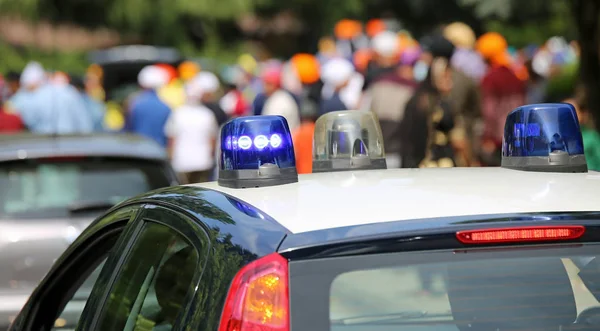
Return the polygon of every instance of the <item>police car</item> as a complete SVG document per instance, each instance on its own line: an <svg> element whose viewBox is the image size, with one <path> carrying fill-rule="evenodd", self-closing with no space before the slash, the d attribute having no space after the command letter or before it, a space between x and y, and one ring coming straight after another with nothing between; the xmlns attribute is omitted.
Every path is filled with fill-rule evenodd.
<svg viewBox="0 0 600 331"><path fill-rule="evenodd" d="M600 225L600 174L588 171L575 110L568 104L544 104L519 107L506 118L502 168L386 169L380 128L371 113L358 111L334 112L319 118L314 134L314 174L297 176L291 137L285 119L275 116L236 118L221 128L219 178L218 182L160 189L122 203L95 221L63 254L14 321L11 330L46 330L70 327L80 330L205 330L233 331L343 330L598 330L600 326ZM84 306L74 307L73 299L86 281L94 287ZM100 270L98 278L88 279L94 270Z"/></svg>

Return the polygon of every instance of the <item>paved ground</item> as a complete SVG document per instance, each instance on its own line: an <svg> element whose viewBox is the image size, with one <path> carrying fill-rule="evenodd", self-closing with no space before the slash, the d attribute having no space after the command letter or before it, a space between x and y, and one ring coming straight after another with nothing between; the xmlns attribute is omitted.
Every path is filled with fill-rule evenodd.
<svg viewBox="0 0 600 331"><path fill-rule="evenodd" d="M425 296L419 293L421 287L416 268L403 268L372 271L359 271L341 275L334 281L331 291L332 295L330 315L331 319L363 315L392 313L402 311L418 311L427 310L429 314L450 313L450 306L446 295L430 296ZM572 285L575 295L578 311L580 312L587 308L600 305L586 288L577 275L578 269L569 259L563 261L571 279ZM440 277L436 277L434 284L435 289L445 292L443 283Z"/></svg>

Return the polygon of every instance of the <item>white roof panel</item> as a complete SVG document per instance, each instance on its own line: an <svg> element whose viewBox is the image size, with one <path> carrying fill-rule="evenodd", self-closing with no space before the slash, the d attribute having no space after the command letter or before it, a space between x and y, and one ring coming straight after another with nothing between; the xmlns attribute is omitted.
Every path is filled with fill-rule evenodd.
<svg viewBox="0 0 600 331"><path fill-rule="evenodd" d="M294 233L346 226L414 219L471 215L538 212L600 211L600 172L578 173L545 173L520 171L498 168L432 168L428 169L399 169L324 173L300 175L298 183L261 188L233 189L220 186L215 182L194 185L223 192L236 197L262 210Z"/></svg>

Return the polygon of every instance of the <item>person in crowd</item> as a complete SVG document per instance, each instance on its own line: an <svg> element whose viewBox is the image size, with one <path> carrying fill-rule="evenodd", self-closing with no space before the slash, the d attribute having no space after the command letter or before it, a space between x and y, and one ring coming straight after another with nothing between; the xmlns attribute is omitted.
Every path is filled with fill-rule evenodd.
<svg viewBox="0 0 600 331"><path fill-rule="evenodd" d="M501 157L501 149L505 118L514 109L526 103L526 85L510 68L510 57L507 51L507 43L504 37L497 33L491 32L483 35L477 40L476 47L488 64L489 68L481 83L482 101L483 135L481 145L480 159L483 165L494 166L500 165Z"/></svg>
<svg viewBox="0 0 600 331"><path fill-rule="evenodd" d="M42 134L62 134L89 133L93 131L93 126L91 118L85 110L85 106L82 99L76 89L69 85L52 84L48 82L46 73L41 65L35 61L27 65L20 78L21 90L9 100L11 109L19 114L25 125L31 132Z"/></svg>
<svg viewBox="0 0 600 331"><path fill-rule="evenodd" d="M323 82L321 78L321 66L332 58L336 57L334 52L332 52L327 59L322 58L320 61L316 56L310 54L302 53L294 55L290 60L289 63L301 85L301 90L299 94L300 104L301 108L305 107L317 109L318 108L322 98ZM336 47L333 43L330 47Z"/></svg>
<svg viewBox="0 0 600 331"><path fill-rule="evenodd" d="M421 55L422 51L419 45L415 44L416 45L411 45L402 50L400 54L400 61L399 74L402 79L410 81L414 81L414 66L419 59Z"/></svg>
<svg viewBox="0 0 600 331"><path fill-rule="evenodd" d="M456 50L469 52L481 59L473 50L475 39L474 35L468 26L458 25L451 25L444 30L444 35L434 35L429 39L431 43L427 47L430 54L430 58L441 57L448 59L451 65L453 85L448 100L451 105L455 121L455 126L451 133L451 141L455 151L455 160L458 166L475 166L479 165L476 155L478 149L476 128L481 116L481 95L478 81L468 74L469 69L464 66L455 66L456 60ZM447 39L445 35L450 36L453 40ZM452 31L453 28L459 31Z"/></svg>
<svg viewBox="0 0 600 331"><path fill-rule="evenodd" d="M252 113L255 115L260 115L263 113L264 107L269 96L273 91L265 87L266 84L270 84L265 81L265 77L274 81L276 81L277 86L277 90L284 90L282 79L282 71L279 65L263 65L261 69L262 75L260 78L260 82L262 90L261 92L257 93L255 97L252 102Z"/></svg>
<svg viewBox="0 0 600 331"><path fill-rule="evenodd" d="M3 93L0 97L0 134L15 133L24 130L25 128L20 118L17 114L11 113L4 111L4 101L9 93ZM0 77L0 87L4 88L4 80Z"/></svg>
<svg viewBox="0 0 600 331"><path fill-rule="evenodd" d="M375 73L371 72L369 87L365 91L366 96L363 102L362 109L373 111L378 117L382 131L386 156L386 161L389 168L399 168L401 164L400 127L407 103L413 95L417 86L412 77L408 77L403 66L399 66L397 61L400 54L400 48L397 37L392 38L391 34L385 32L376 36L373 43L376 55L375 69Z"/></svg>
<svg viewBox="0 0 600 331"><path fill-rule="evenodd" d="M343 58L330 59L323 67L322 74L322 79L324 83L323 92L323 97L319 109L319 113L322 115L330 112L350 109L352 105L350 105L342 100L342 92L349 84L355 73L353 65L351 62Z"/></svg>
<svg viewBox="0 0 600 331"><path fill-rule="evenodd" d="M533 69L532 62L530 59L525 62L525 66L528 72L529 79L527 83L527 89L526 102L529 104L542 103L546 101L546 93L548 85L548 80Z"/></svg>
<svg viewBox="0 0 600 331"><path fill-rule="evenodd" d="M400 126L401 158L403 168L432 167L455 167L454 151L450 142L450 133L454 127L454 120L451 106L445 100L452 88L452 72L448 57L434 57L426 79L419 87L408 103Z"/></svg>
<svg viewBox="0 0 600 331"><path fill-rule="evenodd" d="M596 171L600 171L600 134L594 127L590 112L587 106L584 90L580 88L577 91L575 96L564 101L566 103L572 104L576 110L582 135L584 151L588 165L588 169Z"/></svg>
<svg viewBox="0 0 600 331"><path fill-rule="evenodd" d="M76 88L83 100L87 110L92 119L94 131L101 132L99 131L104 131L104 118L106 111L104 104L92 98L87 92L85 88L85 79L80 76L72 75L70 78L71 85Z"/></svg>
<svg viewBox="0 0 600 331"><path fill-rule="evenodd" d="M343 57L349 59L357 49L368 47L368 38L364 35L362 23L356 20L347 19L343 19L336 23L334 28L334 32L336 43L336 49L338 54Z"/></svg>
<svg viewBox="0 0 600 331"><path fill-rule="evenodd" d="M47 77L43 67L37 62L33 61L28 63L19 77L18 89L7 99L5 106L5 110L11 112L17 112L22 111L26 103L31 100L32 95L46 82Z"/></svg>
<svg viewBox="0 0 600 331"><path fill-rule="evenodd" d="M279 67L273 66L266 69L262 75L262 79L264 86L264 105L261 112L257 112L258 108L255 102L254 111L256 115L279 115L285 117L291 131L297 129L300 123L300 117L298 104L295 98L287 91L281 88L281 73Z"/></svg>
<svg viewBox="0 0 600 331"><path fill-rule="evenodd" d="M383 31L376 35L371 41L371 46L373 53L373 58L368 64L363 89L367 89L372 81L382 75L397 71L399 65L400 47L398 35L390 31Z"/></svg>
<svg viewBox="0 0 600 331"><path fill-rule="evenodd" d="M242 75L241 75L238 87L242 92L244 96L244 99L251 103L253 102L258 95L264 93L262 80L257 76L258 71L259 73L257 60L250 54L243 54L238 57L237 65L241 70Z"/></svg>
<svg viewBox="0 0 600 331"><path fill-rule="evenodd" d="M378 34L382 32L387 30L387 27L385 23L382 19L375 18L370 20L366 23L365 29L366 35L367 33L368 38L372 38L376 36Z"/></svg>
<svg viewBox="0 0 600 331"><path fill-rule="evenodd" d="M330 59L341 56L337 50L336 43L334 39L330 37L322 37L318 43L318 51L316 56L321 65Z"/></svg>
<svg viewBox="0 0 600 331"><path fill-rule="evenodd" d="M213 171L215 146L219 128L218 120L213 111L202 103L205 93L211 93L215 86L214 82L207 78L207 72L201 72L194 78L187 82L185 86L186 96L186 103L171 113L164 129L165 134L169 140L169 149L174 169L184 177L187 183L205 182L210 180Z"/></svg>
<svg viewBox="0 0 600 331"><path fill-rule="evenodd" d="M12 113L6 112L0 104L0 134L7 134L20 132L25 130L25 127L19 115Z"/></svg>
<svg viewBox="0 0 600 331"><path fill-rule="evenodd" d="M220 106L228 117L237 117L247 115L249 111L250 107L243 94L239 86L243 73L239 67L235 66L232 66L225 69L221 76L224 82L225 88L225 95L220 99L219 104Z"/></svg>
<svg viewBox="0 0 600 331"><path fill-rule="evenodd" d="M19 73L15 71L10 71L8 72L7 72L4 78L5 84L4 88L2 92L2 100L7 100L13 96L20 88L20 73Z"/></svg>
<svg viewBox="0 0 600 331"><path fill-rule="evenodd" d="M59 71L55 71L50 77L50 82L53 84L61 86L65 86L70 84L70 78L65 72Z"/></svg>
<svg viewBox="0 0 600 331"><path fill-rule="evenodd" d="M311 103L303 104L301 111L301 115L302 121L298 129L294 131L292 136L295 153L296 167L299 174L312 173L313 145L314 130L316 121L319 116L318 109Z"/></svg>
<svg viewBox="0 0 600 331"><path fill-rule="evenodd" d="M214 73L206 71L201 71L195 79L200 86L203 91L200 101L203 105L212 111L217 121L219 127L223 124L228 120L228 116L221 107L218 101L219 99L217 94L220 90L220 82L218 78Z"/></svg>
<svg viewBox="0 0 600 331"><path fill-rule="evenodd" d="M168 77L166 72L162 68L152 65L143 68L138 75L138 83L144 90L132 102L130 110L127 119L125 129L126 131L136 133L151 138L163 147L167 147L167 139L164 133L164 126L171 112L170 108L159 98L157 91L168 82Z"/></svg>
<svg viewBox="0 0 600 331"><path fill-rule="evenodd" d="M461 22L455 22L443 28L443 36L453 44L456 48L451 60L452 67L468 76L476 82L480 82L487 70L485 62L479 53L474 50L476 39L474 31L467 25Z"/></svg>
<svg viewBox="0 0 600 331"><path fill-rule="evenodd" d="M158 90L158 94L161 100L171 109L176 109L185 102L185 94L183 88L183 81L179 76L179 72L174 66L167 64L162 63L157 65L167 72L168 76L167 83Z"/></svg>

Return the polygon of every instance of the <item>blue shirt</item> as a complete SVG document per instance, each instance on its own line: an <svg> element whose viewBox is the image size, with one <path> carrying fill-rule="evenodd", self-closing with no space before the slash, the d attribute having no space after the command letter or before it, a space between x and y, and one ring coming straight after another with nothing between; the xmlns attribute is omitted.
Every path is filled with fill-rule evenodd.
<svg viewBox="0 0 600 331"><path fill-rule="evenodd" d="M130 111L127 122L126 130L130 132L136 133L154 140L163 147L167 147L167 138L164 132L165 125L171 112L170 108L162 101L154 90L143 91L136 99Z"/></svg>
<svg viewBox="0 0 600 331"><path fill-rule="evenodd" d="M93 128L92 118L86 110L85 104L78 91L70 85L63 85L45 84L34 91L19 93L11 101L11 105L21 117L24 123L31 132L43 134L63 134L86 133L92 132Z"/></svg>
<svg viewBox="0 0 600 331"><path fill-rule="evenodd" d="M331 98L327 99L323 99L320 104L319 114L322 115L330 112L337 111L346 110L347 108L346 106L341 99L339 93L336 92Z"/></svg>
<svg viewBox="0 0 600 331"><path fill-rule="evenodd" d="M252 103L252 110L254 115L261 115L265 104L267 99L267 96L263 93L258 93Z"/></svg>
<svg viewBox="0 0 600 331"><path fill-rule="evenodd" d="M104 125L103 127L105 113L105 109L104 105L91 97L85 93L81 93L83 100L90 117L92 121L94 131L104 131Z"/></svg>
<svg viewBox="0 0 600 331"><path fill-rule="evenodd" d="M8 102L12 108L14 108L17 112L21 112L18 110L22 108L27 101L32 96L34 92L29 91L25 89L21 88L13 95L8 99Z"/></svg>

